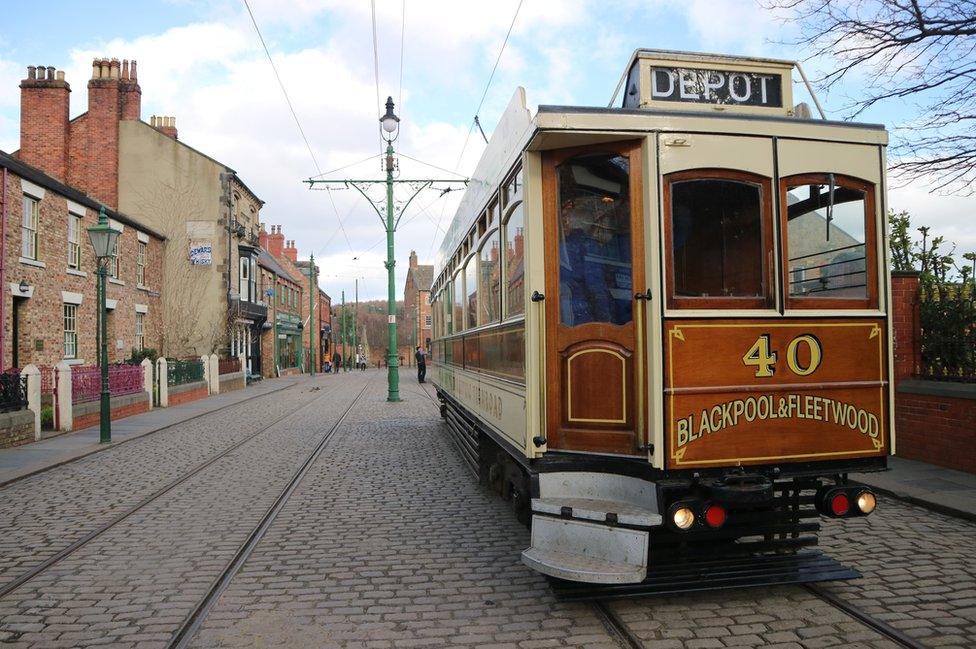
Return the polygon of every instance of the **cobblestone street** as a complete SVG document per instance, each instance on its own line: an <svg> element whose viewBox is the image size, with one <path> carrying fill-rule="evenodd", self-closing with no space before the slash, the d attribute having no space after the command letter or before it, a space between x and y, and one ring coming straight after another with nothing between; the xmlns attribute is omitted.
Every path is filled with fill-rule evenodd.
<svg viewBox="0 0 976 649"><path fill-rule="evenodd" d="M518 553L529 543L528 530L518 524L508 505L481 488L460 458L431 399L404 371L400 404L386 403L386 372L310 377L279 393L265 395L9 484L0 490L0 589L112 520L115 524L0 598L0 644L15 647L165 647L318 443L328 438L323 450L189 641L192 647L521 647L629 647L594 604L558 602L544 578L521 564ZM863 579L826 585L824 590L931 647L976 645L976 566L972 554L976 524L881 497L878 512L868 518L825 522L821 542L825 550L864 573ZM605 602L606 610L644 647L702 648L732 646L815 647L890 647L899 646L803 587L785 586ZM120 516L152 496L158 496L127 517ZM190 479L170 485L196 468Z"/></svg>

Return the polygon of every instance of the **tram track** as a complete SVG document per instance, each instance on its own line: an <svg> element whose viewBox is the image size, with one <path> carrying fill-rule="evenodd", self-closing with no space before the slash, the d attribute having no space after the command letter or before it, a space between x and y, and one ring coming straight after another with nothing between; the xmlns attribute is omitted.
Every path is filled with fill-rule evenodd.
<svg viewBox="0 0 976 649"><path fill-rule="evenodd" d="M329 430L322 437L276 498L235 554L212 583L206 595L199 601L174 634L167 645L168 649L183 649L187 647L209 613L275 521L302 480L328 445L368 388L368 383L360 391Z"/></svg>
<svg viewBox="0 0 976 649"><path fill-rule="evenodd" d="M327 390L322 394L272 422L251 433L200 463L178 477L159 488L134 505L63 548L54 554L28 569L0 586L0 598L7 596L121 523L199 473L262 434L286 421L331 394L332 390ZM236 404L232 404L197 416L202 417L219 411ZM292 385L265 394L273 394L296 386Z"/></svg>

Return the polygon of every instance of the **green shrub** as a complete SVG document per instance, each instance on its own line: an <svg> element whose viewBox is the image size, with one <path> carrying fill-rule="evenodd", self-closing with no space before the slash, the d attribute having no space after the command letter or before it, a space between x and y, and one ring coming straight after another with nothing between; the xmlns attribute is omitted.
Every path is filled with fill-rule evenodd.
<svg viewBox="0 0 976 649"><path fill-rule="evenodd" d="M42 429L51 430L54 426L54 419L53 406L49 405L45 405L41 407L41 414L40 416Z"/></svg>
<svg viewBox="0 0 976 649"><path fill-rule="evenodd" d="M151 348L147 348L140 350L133 348L131 352L131 357L125 362L132 364L140 364L143 360L147 358L154 363L156 362L159 356L157 351Z"/></svg>

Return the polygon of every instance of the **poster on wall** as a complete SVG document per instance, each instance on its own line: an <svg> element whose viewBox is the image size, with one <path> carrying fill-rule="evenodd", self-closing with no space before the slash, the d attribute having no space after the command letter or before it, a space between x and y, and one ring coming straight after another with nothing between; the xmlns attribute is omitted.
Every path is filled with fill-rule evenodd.
<svg viewBox="0 0 976 649"><path fill-rule="evenodd" d="M208 240L191 240L189 247L189 258L192 265L212 265L212 243Z"/></svg>

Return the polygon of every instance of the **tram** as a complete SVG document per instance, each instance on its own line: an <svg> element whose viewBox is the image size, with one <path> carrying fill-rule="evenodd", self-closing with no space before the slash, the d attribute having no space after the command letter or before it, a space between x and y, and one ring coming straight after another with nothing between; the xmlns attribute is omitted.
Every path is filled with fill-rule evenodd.
<svg viewBox="0 0 976 649"><path fill-rule="evenodd" d="M793 105L792 61L638 49L621 77L622 101L607 108L541 105L533 117L519 87L489 142L439 250L432 289L434 332L430 347L430 373L456 445L484 484L511 501L521 521L531 524L531 546L522 553L522 562L564 584L682 584L688 589L838 578L853 575L815 550L821 517L868 516L877 504L873 492L848 480L848 473L882 471L895 448L891 392L892 344L886 230L885 166L887 134L883 126L814 119L806 104Z"/></svg>

